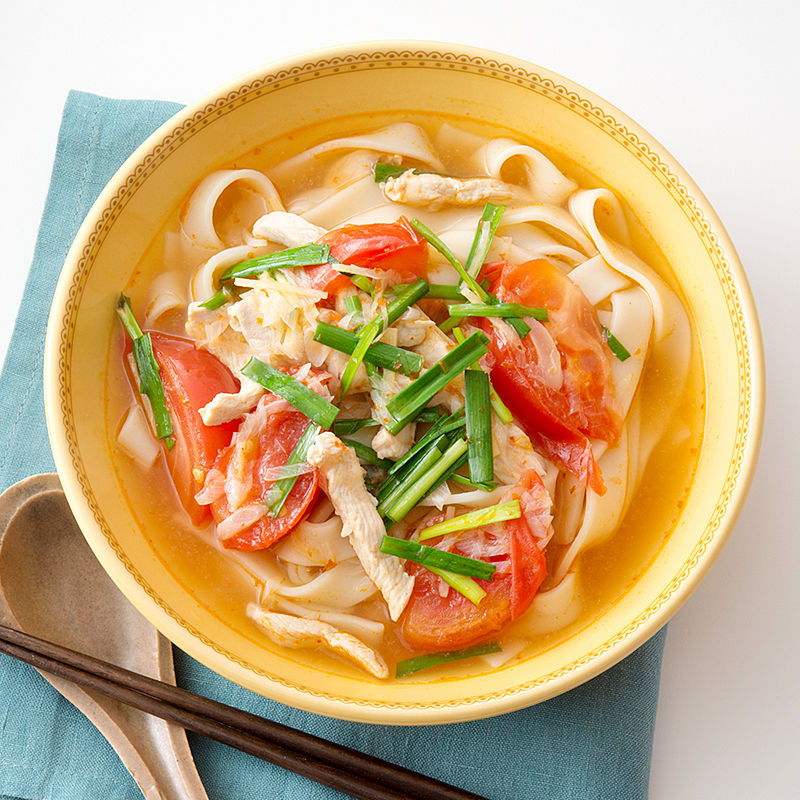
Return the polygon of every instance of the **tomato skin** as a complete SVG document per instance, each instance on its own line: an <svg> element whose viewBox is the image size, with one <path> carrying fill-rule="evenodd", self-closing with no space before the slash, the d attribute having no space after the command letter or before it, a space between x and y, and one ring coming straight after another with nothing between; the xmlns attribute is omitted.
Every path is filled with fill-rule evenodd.
<svg viewBox="0 0 800 800"><path fill-rule="evenodd" d="M232 443L219 454L215 467L228 477L235 475L237 469L247 469L250 482L250 487L241 505L261 503L274 481L265 478L266 471L284 464L309 422L308 418L299 411L292 409L276 411L268 415L264 427L246 443L248 459L245 465L232 463L235 453L236 442ZM288 496L278 517L274 518L268 514L222 543L225 548L252 551L268 547L290 532L310 512L318 493L319 477L318 469L299 476ZM217 525L230 515L227 495L223 494L211 504L211 512ZM274 401L274 396L266 394L261 403Z"/></svg>
<svg viewBox="0 0 800 800"><path fill-rule="evenodd" d="M548 260L540 258L522 264L512 265L500 263L485 266L484 273L493 276L492 291L504 301L548 309L549 320L543 323L555 342L561 357L564 382L558 394L543 395L543 401L571 428L587 437L600 439L613 445L619 438L622 428L622 418L615 395L611 374L612 355L606 344L596 312L578 286ZM525 343L531 363L528 372L532 380L536 379L536 349L526 339Z"/></svg>
<svg viewBox="0 0 800 800"><path fill-rule="evenodd" d="M548 458L560 464L578 478L586 479L588 484L597 494L602 495L606 490L600 470L594 459L589 439L563 421L565 417L558 411L559 405L548 401L548 393L536 382L526 364L521 364L517 353L491 329L489 346L494 362L490 372L492 385L531 440Z"/></svg>
<svg viewBox="0 0 800 800"><path fill-rule="evenodd" d="M321 237L320 242L329 244L331 256L343 264L350 264L370 269L392 270L404 277L423 277L427 274L428 256L428 246L426 240L419 236L403 216L395 223L379 223L363 225L347 225L333 230Z"/></svg>
<svg viewBox="0 0 800 800"><path fill-rule="evenodd" d="M208 508L197 503L193 497L202 486L205 475L212 467L220 451L229 444L239 423L232 422L216 426L205 426L198 411L220 392L233 393L239 391L239 384L227 367L212 354L196 348L190 340L151 330L152 349L158 364L173 427L175 446L166 451L166 458L173 481L181 502L195 524L200 524L209 517Z"/></svg>
<svg viewBox="0 0 800 800"><path fill-rule="evenodd" d="M328 263L304 268L310 280L312 288L327 292L331 295L336 295L348 288L353 288L353 285L349 277L335 269Z"/></svg>
<svg viewBox="0 0 800 800"><path fill-rule="evenodd" d="M517 618L529 607L546 575L545 557L525 518L521 517L483 530L483 535L493 536L489 531L496 531L498 537L508 537L508 569L497 573L492 581L476 580L487 594L477 606L452 588L444 598L439 594L440 578L414 562L407 562L406 569L415 579L415 585L403 618L402 637L411 649L427 652L443 651L463 648L487 639ZM538 475L531 471L525 474L505 499L519 498L524 507L531 494L546 492ZM469 540L479 534L465 530L451 552L469 556ZM549 526L549 518L541 523L544 527Z"/></svg>

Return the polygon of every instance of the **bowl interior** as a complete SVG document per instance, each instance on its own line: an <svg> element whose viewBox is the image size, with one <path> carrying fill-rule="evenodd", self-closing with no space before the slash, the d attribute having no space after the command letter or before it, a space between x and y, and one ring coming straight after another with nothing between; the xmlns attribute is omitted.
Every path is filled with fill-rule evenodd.
<svg viewBox="0 0 800 800"><path fill-rule="evenodd" d="M543 700L588 679L624 656L656 631L696 586L729 532L749 482L759 439L763 384L758 326L747 285L730 242L707 202L672 158L640 128L595 95L535 66L481 51L344 47L274 65L227 86L177 116L136 151L100 197L78 237L65 266L50 320L46 369L48 423L59 473L79 524L104 567L137 607L176 644L216 671L249 688L283 702L319 713L374 722L403 723L445 722L495 714ZM111 446L98 419L98 404L109 402L105 378L112 353L113 301L153 239L199 179L269 141L276 157L297 152L310 137L318 140L347 126L354 109L373 127L404 112L482 121L516 132L573 161L616 192L658 246L692 315L702 354L706 408L704 434L691 494L676 514L675 527L650 565L617 601L577 634L500 671L464 678L405 684L373 682L354 670L333 671L300 655L272 648L257 633L201 600L187 587L151 533L139 523L131 499L113 465Z"/></svg>

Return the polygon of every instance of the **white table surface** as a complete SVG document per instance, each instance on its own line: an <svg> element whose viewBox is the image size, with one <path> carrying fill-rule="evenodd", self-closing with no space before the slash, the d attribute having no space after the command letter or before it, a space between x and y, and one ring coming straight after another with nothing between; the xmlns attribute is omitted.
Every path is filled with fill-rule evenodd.
<svg viewBox="0 0 800 800"><path fill-rule="evenodd" d="M683 798L796 798L800 695L798 691L800 551L798 484L800 329L800 207L800 114L798 104L800 6L790 0L705 0L651 3L622 0L523 3L516 12L511 2L344 0L279 4L266 0L113 3L109 1L4 3L0 21L0 73L6 111L0 124L3 184L0 194L0 232L4 246L0 298L0 357L4 357L31 258L48 185L62 105L70 87L121 98L156 98L188 102L230 78L273 59L334 43L392 38L425 39L468 43L512 54L566 75L606 98L642 124L676 156L710 199L731 235L747 271L761 316L768 364L768 407L761 458L751 493L732 538L707 579L671 622L666 646L650 783L652 800Z"/></svg>

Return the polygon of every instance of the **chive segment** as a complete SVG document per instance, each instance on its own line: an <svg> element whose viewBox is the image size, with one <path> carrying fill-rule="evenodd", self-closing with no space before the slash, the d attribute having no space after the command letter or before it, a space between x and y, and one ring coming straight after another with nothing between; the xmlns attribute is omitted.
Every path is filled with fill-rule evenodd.
<svg viewBox="0 0 800 800"><path fill-rule="evenodd" d="M411 284L388 305L386 319L382 316L376 317L362 327L358 335L358 341L343 372L341 380L341 397L345 395L355 376L356 372L372 342L382 333L385 328L392 325L407 309L418 301L427 292L428 284L424 279L419 278Z"/></svg>
<svg viewBox="0 0 800 800"><path fill-rule="evenodd" d="M320 265L328 262L330 247L326 244L307 244L236 263L223 273L220 279L224 281L253 275L282 268Z"/></svg>
<svg viewBox="0 0 800 800"><path fill-rule="evenodd" d="M467 272L475 278L477 278L486 258L495 234L506 207L487 203L480 218L468 256L464 266Z"/></svg>
<svg viewBox="0 0 800 800"><path fill-rule="evenodd" d="M460 319L466 317L483 317L516 318L529 317L544 322L550 320L546 308L524 306L516 303L485 303L481 304L469 303L448 305L448 312L452 318Z"/></svg>
<svg viewBox="0 0 800 800"><path fill-rule="evenodd" d="M428 654L419 656L399 662L396 667L396 677L404 677L418 671L451 662L470 658L502 652L502 649L497 642L493 642L473 646L460 650Z"/></svg>
<svg viewBox="0 0 800 800"><path fill-rule="evenodd" d="M302 464L307 460L308 451L321 431L321 427L314 422L310 422L304 430L286 461L279 477L273 484L268 491L264 501L273 517L277 517L299 476L293 473L292 468Z"/></svg>
<svg viewBox="0 0 800 800"><path fill-rule="evenodd" d="M396 177L404 173L410 169L409 167L402 167L384 163L382 162L377 162L374 166L374 183L382 183L391 178Z"/></svg>
<svg viewBox="0 0 800 800"><path fill-rule="evenodd" d="M431 445L413 466L409 472L401 478L392 476L378 489L377 496L380 501L377 509L380 516L387 516L390 509L401 501L402 497L407 490L421 479L441 460L443 453L438 447L439 441Z"/></svg>
<svg viewBox="0 0 800 800"><path fill-rule="evenodd" d="M401 483L402 493L394 503L387 509L385 516L396 523L409 513L411 509L448 477L449 473L460 467L467 453L467 445L465 439L459 439L450 445L436 462L423 474L412 483ZM445 568L451 568L446 564L436 564ZM454 569L457 573L461 571Z"/></svg>
<svg viewBox="0 0 800 800"><path fill-rule="evenodd" d="M465 394L466 428L468 447L468 457L471 480L478 483L488 483L494 480L494 472L489 376L481 370L468 370L465 374Z"/></svg>
<svg viewBox="0 0 800 800"><path fill-rule="evenodd" d="M485 303L488 299L488 294L478 283L474 277L468 273L458 259L441 239L429 228L418 219L414 218L410 223L411 227L420 235L428 241L437 251L441 253L456 270L460 276L462 281Z"/></svg>
<svg viewBox="0 0 800 800"><path fill-rule="evenodd" d="M407 425L439 391L483 356L488 351L488 338L481 331L477 331L457 346L408 386L403 389L387 403L387 410L392 418L387 428L394 436Z"/></svg>
<svg viewBox="0 0 800 800"><path fill-rule="evenodd" d="M235 296L228 286L224 286L207 300L199 305L203 308L210 310L215 310L218 308L235 299Z"/></svg>
<svg viewBox="0 0 800 800"><path fill-rule="evenodd" d="M339 412L338 408L294 378L274 368L255 358L251 357L241 370L242 374L258 383L267 390L284 399L311 420L325 429L329 429Z"/></svg>
<svg viewBox="0 0 800 800"><path fill-rule="evenodd" d="M359 441L347 438L340 439L344 444L353 449L360 460L378 467L385 470L389 468L393 462L388 459L383 459L379 458L375 450Z"/></svg>
<svg viewBox="0 0 800 800"><path fill-rule="evenodd" d="M385 554L397 556L424 566L431 566L475 578L486 580L491 580L496 570L496 565L441 550L415 542L385 535L380 546L380 551Z"/></svg>
<svg viewBox="0 0 800 800"><path fill-rule="evenodd" d="M410 376L418 375L424 361L423 357L417 353L380 342L374 342L368 347L362 359L379 367ZM359 334L322 322L318 322L313 338L318 342L339 351L349 354L353 354L359 341Z"/></svg>
<svg viewBox="0 0 800 800"><path fill-rule="evenodd" d="M455 573L449 570L442 569L435 567L427 566L426 569L440 577L451 587L456 591L464 596L477 606L486 595L486 591L471 577Z"/></svg>
<svg viewBox="0 0 800 800"><path fill-rule="evenodd" d="M336 419L333 423L332 428L332 432L339 437L351 435L366 427L372 427L380 424L371 418L346 418L344 419Z"/></svg>
<svg viewBox="0 0 800 800"><path fill-rule="evenodd" d="M160 375L160 369L153 352L150 334L143 333L132 311L129 298L121 293L116 306L117 313L127 333L132 341L132 350L139 377L139 392L148 397L153 415L157 438L164 441L169 450L175 445L171 416L167 405L164 387Z"/></svg>
<svg viewBox="0 0 800 800"><path fill-rule="evenodd" d="M465 423L464 410L461 409L448 416L440 417L423 437L400 459L394 465L389 471L389 475L399 472L430 444L429 443L437 439L442 435L464 427ZM416 416L415 421L419 421L423 414Z"/></svg>
<svg viewBox="0 0 800 800"><path fill-rule="evenodd" d="M473 529L495 523L519 518L521 514L521 508L518 500L513 500L470 512L430 526L422 530L418 537L418 541L423 541L443 535L460 531Z"/></svg>
<svg viewBox="0 0 800 800"><path fill-rule="evenodd" d="M620 361L624 361L631 357L631 354L611 332L606 326L602 326L602 330L604 334L607 345L612 352Z"/></svg>

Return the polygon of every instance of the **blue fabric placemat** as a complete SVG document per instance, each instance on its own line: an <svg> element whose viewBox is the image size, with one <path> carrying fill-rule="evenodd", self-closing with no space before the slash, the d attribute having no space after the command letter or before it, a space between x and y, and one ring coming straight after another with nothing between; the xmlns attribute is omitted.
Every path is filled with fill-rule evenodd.
<svg viewBox="0 0 800 800"><path fill-rule="evenodd" d="M385 727L338 721L298 711L260 697L220 677L175 649L178 684L193 691L398 763L497 800L646 799L664 633L662 631L632 655L596 679L556 699L522 711L487 720L434 727ZM95 198L122 162L142 140L180 108L177 104L153 101L119 101L73 91L65 106L48 198L22 303L0 381L0 491L28 475L54 470L45 425L42 384L42 361L47 317L56 282L70 244ZM109 745L83 716L30 667L0 655L0 799L49 800L138 800L142 795ZM335 800L344 796L209 740L189 735L198 768L211 800Z"/></svg>

